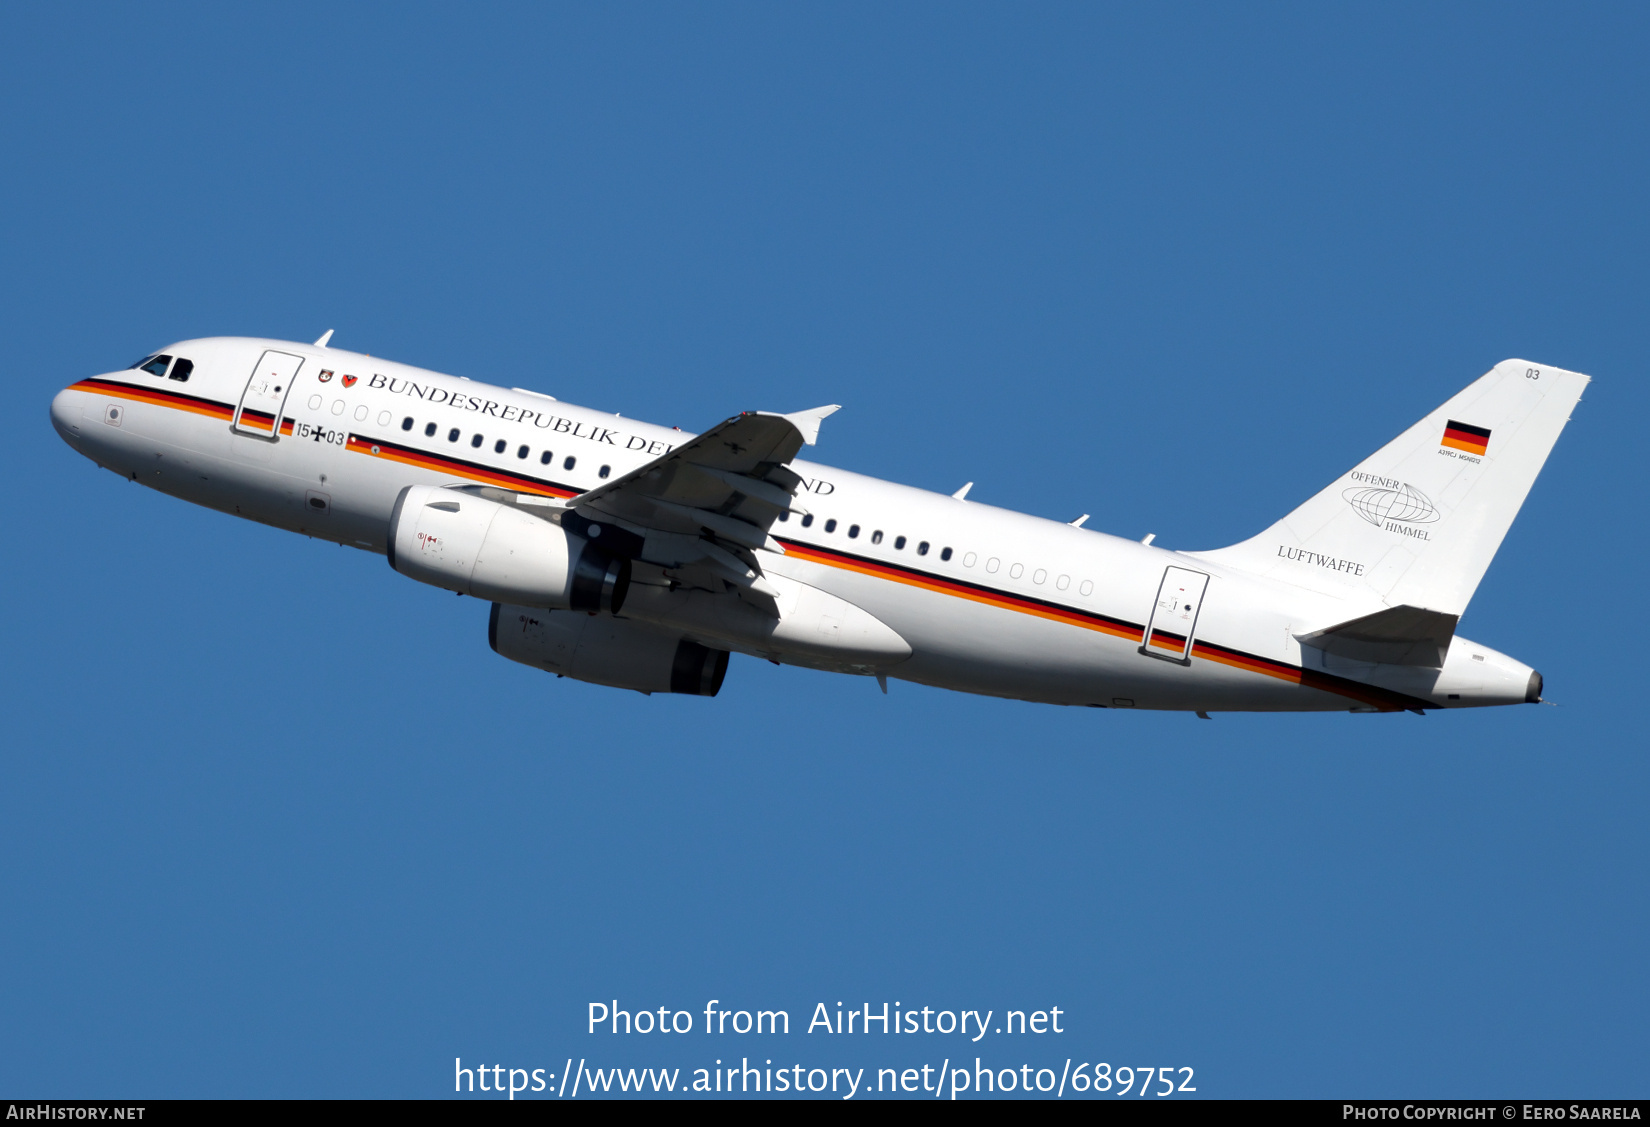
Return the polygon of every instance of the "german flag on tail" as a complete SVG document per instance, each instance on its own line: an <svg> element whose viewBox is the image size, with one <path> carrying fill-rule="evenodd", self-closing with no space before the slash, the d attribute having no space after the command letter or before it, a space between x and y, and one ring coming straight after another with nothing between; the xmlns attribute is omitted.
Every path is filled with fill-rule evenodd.
<svg viewBox="0 0 1650 1127"><path fill-rule="evenodd" d="M1491 433L1489 429L1464 424L1450 419L1446 425L1440 445L1465 451L1477 455L1485 455Z"/></svg>

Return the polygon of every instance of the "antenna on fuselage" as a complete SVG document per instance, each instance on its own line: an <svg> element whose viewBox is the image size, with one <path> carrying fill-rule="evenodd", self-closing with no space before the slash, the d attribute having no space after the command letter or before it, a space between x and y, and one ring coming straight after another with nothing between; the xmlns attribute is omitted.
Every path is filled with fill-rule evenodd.
<svg viewBox="0 0 1650 1127"><path fill-rule="evenodd" d="M329 328L315 343L315 347L327 347L333 334L334 330Z"/></svg>
<svg viewBox="0 0 1650 1127"><path fill-rule="evenodd" d="M965 500L973 484L972 480L951 495L954 499Z"/></svg>

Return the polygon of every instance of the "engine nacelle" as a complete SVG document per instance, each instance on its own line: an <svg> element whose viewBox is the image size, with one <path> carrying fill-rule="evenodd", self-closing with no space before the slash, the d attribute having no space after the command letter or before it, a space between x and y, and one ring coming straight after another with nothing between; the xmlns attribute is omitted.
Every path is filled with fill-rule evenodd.
<svg viewBox="0 0 1650 1127"><path fill-rule="evenodd" d="M402 489L392 512L388 541L388 560L392 569L419 581L486 600L538 607L618 612L630 584L630 560L617 558L585 539L528 510L443 487L413 486Z"/></svg>
<svg viewBox="0 0 1650 1127"><path fill-rule="evenodd" d="M715 696L722 685L729 658L728 651L711 649L671 632L641 622L573 611L552 611L518 605L493 603L489 626L489 643L502 657L578 680L639 691Z"/></svg>

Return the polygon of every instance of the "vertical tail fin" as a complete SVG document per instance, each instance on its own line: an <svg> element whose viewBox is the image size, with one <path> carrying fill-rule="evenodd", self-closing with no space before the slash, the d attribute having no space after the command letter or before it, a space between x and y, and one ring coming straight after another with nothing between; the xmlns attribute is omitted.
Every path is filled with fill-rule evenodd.
<svg viewBox="0 0 1650 1127"><path fill-rule="evenodd" d="M1270 576L1307 588L1378 606L1411 606L1458 616L1463 612L1590 378L1585 375L1515 359L1504 361L1259 536L1227 548L1195 554L1221 564Z"/></svg>

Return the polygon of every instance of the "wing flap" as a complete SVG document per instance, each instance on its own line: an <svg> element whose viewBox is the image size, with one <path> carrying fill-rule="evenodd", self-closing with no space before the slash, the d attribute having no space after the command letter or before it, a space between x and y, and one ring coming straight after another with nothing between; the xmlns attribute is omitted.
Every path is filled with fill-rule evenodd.
<svg viewBox="0 0 1650 1127"><path fill-rule="evenodd" d="M769 531L781 512L798 511L793 499L803 479L786 467L803 446L815 442L821 421L839 408L831 406L790 414L746 412L726 420L645 465L566 501L566 507L589 520L616 521L638 536L639 559L668 568L702 568L735 585L767 593L756 551L784 551Z"/></svg>

